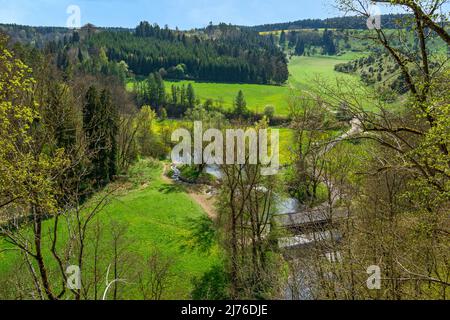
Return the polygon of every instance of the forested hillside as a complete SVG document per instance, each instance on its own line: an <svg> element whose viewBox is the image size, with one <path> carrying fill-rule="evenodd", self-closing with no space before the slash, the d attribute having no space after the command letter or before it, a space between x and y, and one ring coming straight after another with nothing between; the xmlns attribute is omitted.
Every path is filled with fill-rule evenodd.
<svg viewBox="0 0 450 320"><path fill-rule="evenodd" d="M322 29L326 28L333 29L352 29L367 30L367 18L359 16L348 16L346 17L340 17L324 19L307 19L282 23L268 24L250 27L251 30L262 32L282 30L309 29ZM383 27L387 29L397 29L401 28L398 22L412 16L404 14L390 14L388 15L382 15L381 20L382 18Z"/></svg>
<svg viewBox="0 0 450 320"><path fill-rule="evenodd" d="M201 32L184 32L152 25L147 22L142 22L135 30L119 29L98 29L91 25L84 26L79 32L74 32L61 28L36 28L16 26L2 26L14 40L42 47L46 45L58 48L66 61L67 52L75 48L80 61L94 53L103 50L111 62L119 62L124 61L135 75L146 76L154 72L159 72L165 77L173 79L189 79L209 81L272 84L282 84L288 79L287 62L283 52L279 48L273 38L261 36L256 32L222 24L216 27L207 28Z"/></svg>

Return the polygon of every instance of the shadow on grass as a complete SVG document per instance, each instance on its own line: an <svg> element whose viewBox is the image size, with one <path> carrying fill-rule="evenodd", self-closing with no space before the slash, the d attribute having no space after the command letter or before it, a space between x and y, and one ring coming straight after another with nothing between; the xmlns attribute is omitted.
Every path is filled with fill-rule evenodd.
<svg viewBox="0 0 450 320"><path fill-rule="evenodd" d="M160 192L165 194L178 193L184 192L184 190L182 186L175 184L164 184L157 190Z"/></svg>
<svg viewBox="0 0 450 320"><path fill-rule="evenodd" d="M211 269L206 272L200 277L195 277L192 282L193 282L194 288L191 294L193 300L227 300L231 298L228 293L228 289L230 285L230 276L225 270L224 265L220 265L211 266Z"/></svg>
<svg viewBox="0 0 450 320"><path fill-rule="evenodd" d="M180 242L180 250L183 251L195 252L196 251L199 253L207 256L211 254L212 249L216 243L217 237L214 222L205 215L197 218L188 218L184 221L188 227L189 232L183 236Z"/></svg>

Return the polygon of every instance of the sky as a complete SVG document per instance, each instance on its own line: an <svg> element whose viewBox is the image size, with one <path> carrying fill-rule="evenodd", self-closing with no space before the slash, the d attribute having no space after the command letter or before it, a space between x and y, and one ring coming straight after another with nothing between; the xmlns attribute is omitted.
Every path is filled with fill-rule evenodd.
<svg viewBox="0 0 450 320"><path fill-rule="evenodd" d="M206 26L211 20L215 24L221 22L243 25L256 25L270 23L292 21L307 18L324 18L338 15L333 6L334 0L0 0L0 23L12 23L37 26L65 26L70 14L67 13L67 8L71 5L76 5L80 8L81 18L81 24L91 23L97 26L134 27L144 20L164 26L166 24L173 28L187 29Z"/></svg>
<svg viewBox="0 0 450 320"><path fill-rule="evenodd" d="M80 21L81 25L89 23L102 27L123 27L134 28L142 21L146 20L152 23L157 23L161 26L167 25L171 28L178 27L182 30L205 27L211 21L215 24L222 22L240 25L257 25L269 23L286 22L311 18L323 18L340 16L339 12L334 8L335 0L0 0L0 23L12 23L35 26L66 26L71 14L67 9L75 4L80 10ZM381 13L394 12L390 9L381 7ZM445 9L450 11L450 2Z"/></svg>

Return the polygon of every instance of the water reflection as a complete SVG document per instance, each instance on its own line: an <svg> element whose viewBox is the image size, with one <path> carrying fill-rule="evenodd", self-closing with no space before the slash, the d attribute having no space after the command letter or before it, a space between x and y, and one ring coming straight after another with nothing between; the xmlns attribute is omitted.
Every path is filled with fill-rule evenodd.
<svg viewBox="0 0 450 320"><path fill-rule="evenodd" d="M223 178L223 174L219 166L215 164L211 165L207 165L204 170L204 173L206 173L211 175L218 179L222 179Z"/></svg>
<svg viewBox="0 0 450 320"><path fill-rule="evenodd" d="M299 201L295 198L283 197L277 195L276 197L277 207L276 214L290 214L295 213L299 211L300 205Z"/></svg>

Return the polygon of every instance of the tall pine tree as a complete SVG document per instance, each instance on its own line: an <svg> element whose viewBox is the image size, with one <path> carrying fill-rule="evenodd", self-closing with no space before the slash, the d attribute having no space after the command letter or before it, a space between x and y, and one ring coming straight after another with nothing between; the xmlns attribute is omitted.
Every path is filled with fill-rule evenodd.
<svg viewBox="0 0 450 320"><path fill-rule="evenodd" d="M305 44L303 40L304 39L299 39L296 45L295 50L295 54L299 56L300 56L304 55L305 51Z"/></svg>
<svg viewBox="0 0 450 320"><path fill-rule="evenodd" d="M243 92L240 90L235 100L235 105L234 114L239 117L240 117L244 116L248 114L247 105Z"/></svg>
<svg viewBox="0 0 450 320"><path fill-rule="evenodd" d="M334 42L334 37L333 32L326 29L323 34L323 50L324 54L330 55L334 55L337 53L337 49L336 46Z"/></svg>
<svg viewBox="0 0 450 320"><path fill-rule="evenodd" d="M105 124L104 128L105 136L107 147L105 151L105 164L107 163L108 172L106 174L106 181L112 181L117 174L117 159L118 145L117 141L118 127L119 117L117 107L112 103L111 96L110 92L107 90L103 90L100 99L103 113L101 117L105 119Z"/></svg>
<svg viewBox="0 0 450 320"><path fill-rule="evenodd" d="M283 30L280 35L280 39L279 43L282 48L284 48L286 43L286 34L284 30Z"/></svg>
<svg viewBox="0 0 450 320"><path fill-rule="evenodd" d="M110 92L104 89L99 96L96 87L92 86L88 89L86 96L86 102L83 111L83 127L85 134L88 147L89 156L91 160L91 164L89 177L94 187L102 187L111 181L117 173L117 154L118 148L117 144L118 122L118 113L117 109L112 102Z"/></svg>
<svg viewBox="0 0 450 320"><path fill-rule="evenodd" d="M195 98L196 100L194 89L191 83L188 84L188 85L186 94L187 98L188 107L190 108L194 108L195 104Z"/></svg>

